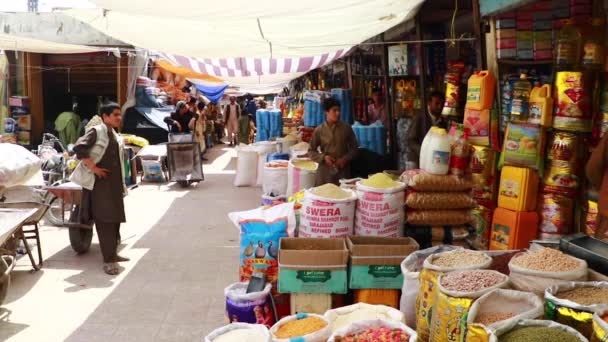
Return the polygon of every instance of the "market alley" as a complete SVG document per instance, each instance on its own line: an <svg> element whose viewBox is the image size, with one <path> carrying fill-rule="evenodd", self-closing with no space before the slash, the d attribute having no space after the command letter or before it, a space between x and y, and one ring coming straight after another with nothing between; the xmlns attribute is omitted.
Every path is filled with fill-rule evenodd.
<svg viewBox="0 0 608 342"><path fill-rule="evenodd" d="M27 258L21 258L12 276L12 283L6 303L0 310L0 341L199 341L212 329L223 324L223 288L237 279L238 241L237 229L229 222L227 215L230 211L249 209L258 204L261 190L257 188L236 188L232 186L236 154L234 149L221 145L212 150L204 167L207 180L185 191L174 184L152 185L142 183L125 198L127 222L122 229L122 253L132 260L121 265L125 268L117 277L110 277L101 271L99 246L95 238L89 253L79 256L70 248L67 228L43 227L42 234L45 263L42 270L32 274Z"/></svg>

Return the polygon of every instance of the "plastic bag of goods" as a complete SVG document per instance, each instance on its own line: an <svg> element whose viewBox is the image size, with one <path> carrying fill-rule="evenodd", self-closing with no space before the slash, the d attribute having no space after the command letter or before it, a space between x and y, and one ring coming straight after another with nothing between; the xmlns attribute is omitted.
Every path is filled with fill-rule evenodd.
<svg viewBox="0 0 608 342"><path fill-rule="evenodd" d="M510 277L514 289L523 291L532 292L538 295L543 295L546 288L564 283L575 281L585 281L587 278L587 265L586 261L572 257L554 249L542 247L536 250L514 256L509 263Z"/></svg>
<svg viewBox="0 0 608 342"><path fill-rule="evenodd" d="M442 115L449 116L462 116L461 90L463 73L464 73L465 67L464 62L448 62L447 72L445 76L446 89L444 106L442 111Z"/></svg>
<svg viewBox="0 0 608 342"><path fill-rule="evenodd" d="M282 319L273 326L270 331L273 342L291 342L295 341L302 342L326 342L331 334L331 325L327 319L320 315L304 313L300 314L289 316Z"/></svg>
<svg viewBox="0 0 608 342"><path fill-rule="evenodd" d="M262 186L263 182L264 169L266 164L268 155L274 153L278 151L278 146L276 142L263 141L259 141L254 143L250 145L245 145L250 149L254 150L258 153L257 158L257 174L256 181L255 185Z"/></svg>
<svg viewBox="0 0 608 342"><path fill-rule="evenodd" d="M408 208L417 209L469 209L475 206L477 204L468 193L464 192L460 193L450 192L424 192L408 191L406 197L405 204Z"/></svg>
<svg viewBox="0 0 608 342"><path fill-rule="evenodd" d="M239 212L233 212L228 214L230 219L240 232L240 260L239 269L240 281L248 281L253 272L260 272L265 274L268 282L273 283L277 282L278 272L278 261L279 240L283 237L294 237L295 224L294 203L292 202L271 207L266 209L262 207L247 211Z"/></svg>
<svg viewBox="0 0 608 342"><path fill-rule="evenodd" d="M545 318L572 327L589 339L592 335L592 329L593 313L603 309L608 309L608 282L573 282L552 286L545 291Z"/></svg>
<svg viewBox="0 0 608 342"><path fill-rule="evenodd" d="M584 342L589 342L586 338L572 328L552 321L544 320L535 320L523 319L515 322L511 322L507 325L497 330L494 335L490 337L490 342L511 342L534 341Z"/></svg>
<svg viewBox="0 0 608 342"><path fill-rule="evenodd" d="M448 175L435 175L427 173L419 169L411 170L406 171L400 176L399 180L404 183L410 188L416 191L423 192L463 192L471 189L473 184L470 182L459 177Z"/></svg>
<svg viewBox="0 0 608 342"><path fill-rule="evenodd" d="M553 128L569 131L580 132L592 132L592 113L593 113L591 100L592 95L589 91L592 87L588 79L584 76L582 72L561 71L556 73L556 93L557 95L553 117Z"/></svg>
<svg viewBox="0 0 608 342"><path fill-rule="evenodd" d="M31 178L40 171L42 162L38 157L23 147L15 144L5 143L0 143L0 166L0 187L10 187L23 184L27 182Z"/></svg>
<svg viewBox="0 0 608 342"><path fill-rule="evenodd" d="M462 124L453 123L449 131L448 136L449 137L451 150L449 162L449 174L461 177L464 176L469 163L471 149L471 145L468 141L469 129L464 127Z"/></svg>
<svg viewBox="0 0 608 342"><path fill-rule="evenodd" d="M415 305L420 285L419 280L419 274L423 267L424 262L429 255L454 250L460 248L452 246L443 245L441 246L433 247L411 253L401 264L401 268L404 278L400 303L400 311L403 312L406 324L416 329L416 310Z"/></svg>
<svg viewBox="0 0 608 342"><path fill-rule="evenodd" d="M149 182L157 182L157 183L166 181L162 168L161 162L158 160L147 160L143 159L141 161L143 172L143 176L142 181Z"/></svg>
<svg viewBox="0 0 608 342"><path fill-rule="evenodd" d="M492 331L508 325L515 321L523 319L536 319L543 316L543 302L541 298L526 292L504 289L497 289L485 294L477 299L471 306L467 314L464 316L466 320L466 331L463 331L463 341L470 341L489 342Z"/></svg>
<svg viewBox="0 0 608 342"><path fill-rule="evenodd" d="M411 225L419 225L442 226L446 225L449 226L454 226L468 224L471 222L471 216L469 210L408 210L407 215L407 223Z"/></svg>
<svg viewBox="0 0 608 342"><path fill-rule="evenodd" d="M471 225L474 231L474 234L470 241L473 246L475 250L487 250L489 247L489 240L490 236L493 211L486 207L481 205L477 205L472 209L470 211L471 221Z"/></svg>
<svg viewBox="0 0 608 342"><path fill-rule="evenodd" d="M270 292L272 287L271 283L267 283L264 289L258 292L247 293L248 282L238 282L231 285L225 288L224 292L226 300L226 314L230 322L253 323L265 325L269 329L275 322L275 316Z"/></svg>
<svg viewBox="0 0 608 342"><path fill-rule="evenodd" d="M474 199L480 204L490 208L494 207L496 187L496 172L497 152L488 147L476 146L472 146L472 152L469 165L468 173L473 184L471 193Z"/></svg>
<svg viewBox="0 0 608 342"><path fill-rule="evenodd" d="M466 270L446 273L440 276L438 280L438 286L439 288L432 312L432 318L430 324L430 341L448 341L452 342L459 341L464 332L460 323L464 316L468 311L474 301L483 295L497 289L504 288L508 285L509 281L508 276L492 270Z"/></svg>
<svg viewBox="0 0 608 342"><path fill-rule="evenodd" d="M257 150L250 145L239 145L237 148L237 156L236 175L234 181L234 186L255 186L257 183L258 159L258 154Z"/></svg>
<svg viewBox="0 0 608 342"><path fill-rule="evenodd" d="M502 154L501 155L501 164L522 167L531 168L542 172L545 138L545 129L537 125L529 124L521 124L509 123L505 134Z"/></svg>
<svg viewBox="0 0 608 342"><path fill-rule="evenodd" d="M355 322L334 332L327 342L346 342L369 341L413 342L417 341L417 333L409 327L402 323L383 319L374 319Z"/></svg>
<svg viewBox="0 0 608 342"><path fill-rule="evenodd" d="M593 332L590 341L593 342L600 342L608 340L608 309L603 309L594 313L593 318L592 326Z"/></svg>
<svg viewBox="0 0 608 342"><path fill-rule="evenodd" d="M289 161L288 168L287 196L289 196L300 191L314 187L315 183L316 172L319 164L309 159L294 158Z"/></svg>
<svg viewBox="0 0 608 342"><path fill-rule="evenodd" d="M288 161L282 161L278 160L266 163L264 169L264 173L262 186L263 192L267 194L270 193L278 195L286 195L287 190L288 178Z"/></svg>
<svg viewBox="0 0 608 342"><path fill-rule="evenodd" d="M539 238L543 240L558 240L562 237L573 232L574 230L574 199L567 196L551 193L543 193L541 199L539 210L540 218L541 222L539 227L540 233Z"/></svg>
<svg viewBox="0 0 608 342"><path fill-rule="evenodd" d="M405 184L392 180L387 174L379 173L357 183L357 206L354 229L355 235L362 236L399 237L403 236L403 226L405 214L404 209L404 196Z"/></svg>
<svg viewBox="0 0 608 342"><path fill-rule="evenodd" d="M241 342L245 341L252 342L271 342L269 330L263 325L257 324L233 323L216 329L206 336L204 342Z"/></svg>
<svg viewBox="0 0 608 342"><path fill-rule="evenodd" d="M404 323L404 317L403 313L396 309L382 305L372 305L364 303L355 304L330 310L327 311L324 316L331 324L332 332L359 321L379 319Z"/></svg>
<svg viewBox="0 0 608 342"><path fill-rule="evenodd" d="M353 235L353 230L357 197L355 193L351 190L342 189L333 184L328 183L305 191L301 211L299 231L299 237L320 238L341 238Z"/></svg>
<svg viewBox="0 0 608 342"><path fill-rule="evenodd" d="M424 262L422 271L419 276L420 287L416 302L416 326L417 332L420 338L425 341L429 339L431 332L431 328L430 324L434 308L437 295L438 279L441 275L448 272L469 270L484 269L490 266L492 259L487 255L481 252L462 249L458 249L430 255Z"/></svg>

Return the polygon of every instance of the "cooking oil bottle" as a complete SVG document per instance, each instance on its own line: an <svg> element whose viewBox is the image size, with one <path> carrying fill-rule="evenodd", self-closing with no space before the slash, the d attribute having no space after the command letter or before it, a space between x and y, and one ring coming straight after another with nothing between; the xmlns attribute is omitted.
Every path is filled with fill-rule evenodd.
<svg viewBox="0 0 608 342"><path fill-rule="evenodd" d="M590 31L585 36L583 47L583 51L582 64L586 69L599 70L602 66L604 60L603 37L603 22L602 18L593 18L591 22Z"/></svg>
<svg viewBox="0 0 608 342"><path fill-rule="evenodd" d="M518 123L527 122L528 118L529 110L528 112L530 94L531 92L531 85L527 78L527 74L521 74L519 80L514 83L513 88L513 94L511 104L510 117L510 121Z"/></svg>
<svg viewBox="0 0 608 342"><path fill-rule="evenodd" d="M555 63L558 70L572 70L580 60L582 35L579 29L574 24L573 20L568 19L563 21L564 25L557 35L555 45Z"/></svg>

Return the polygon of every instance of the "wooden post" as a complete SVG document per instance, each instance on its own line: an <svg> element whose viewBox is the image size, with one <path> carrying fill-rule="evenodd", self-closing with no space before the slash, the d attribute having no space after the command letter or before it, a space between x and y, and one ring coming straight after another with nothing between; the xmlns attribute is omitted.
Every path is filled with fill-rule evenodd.
<svg viewBox="0 0 608 342"><path fill-rule="evenodd" d="M484 45L485 39L482 28L482 24L480 11L479 4L479 0L472 0L473 16L473 22L474 34L476 39L475 41L476 61L476 65L478 69L483 70L485 65L484 64Z"/></svg>
<svg viewBox="0 0 608 342"><path fill-rule="evenodd" d="M25 76L24 89L24 95L29 97L32 126L31 131L31 145L37 145L41 138L44 128L44 105L42 81L42 54L34 53L24 53L24 72Z"/></svg>
<svg viewBox="0 0 608 342"><path fill-rule="evenodd" d="M127 99L128 81L128 77L129 71L128 73L129 57L125 54L121 54L121 58L118 58L117 63L117 89L116 93L117 99L117 103L121 106L123 106Z"/></svg>
<svg viewBox="0 0 608 342"><path fill-rule="evenodd" d="M426 58L424 49L424 45L422 43L418 43L419 47L418 53L419 73L419 77L421 93L421 113L418 113L418 115L425 115L427 110L427 103L426 80L426 69L427 71ZM419 42L423 40L421 20L418 13L415 18L416 32L416 38Z"/></svg>

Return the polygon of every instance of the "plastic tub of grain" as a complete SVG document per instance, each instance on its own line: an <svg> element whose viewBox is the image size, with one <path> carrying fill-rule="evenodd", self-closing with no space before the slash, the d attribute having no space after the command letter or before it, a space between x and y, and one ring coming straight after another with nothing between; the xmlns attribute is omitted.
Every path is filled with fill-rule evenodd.
<svg viewBox="0 0 608 342"><path fill-rule="evenodd" d="M404 323L404 317L403 313L396 309L382 305L372 305L364 303L355 304L330 310L327 311L324 316L331 323L332 333L355 322L366 320L374 320L379 319Z"/></svg>
<svg viewBox="0 0 608 342"><path fill-rule="evenodd" d="M403 323L399 322L377 319L379 320L365 320L352 323L335 331L327 342L345 342L368 341L412 342L417 342L417 333L412 329Z"/></svg>
<svg viewBox="0 0 608 342"><path fill-rule="evenodd" d="M577 330L586 337L590 338L592 334L593 313L603 309L608 309L608 282L571 282L550 287L545 292L545 318L553 320L560 323L568 325Z"/></svg>
<svg viewBox="0 0 608 342"><path fill-rule="evenodd" d="M204 342L241 342L245 341L250 342L271 342L270 335L267 326L257 324L233 323L228 325L218 328L205 337Z"/></svg>
<svg viewBox="0 0 608 342"><path fill-rule="evenodd" d="M496 271L488 270L465 270L446 273L440 276L438 280L439 291L432 312L430 339L432 341L447 341L454 342L459 341L459 334L454 334L454 332L459 326L461 320L476 299L494 290L506 287L509 283L509 277Z"/></svg>
<svg viewBox="0 0 608 342"><path fill-rule="evenodd" d="M592 328L593 330L592 334L591 341L595 342L604 341L608 341L608 309L604 309L594 313L593 318Z"/></svg>
<svg viewBox="0 0 608 342"><path fill-rule="evenodd" d="M466 270L485 269L489 267L492 261L491 257L482 252L474 251L463 249L457 249L455 250L431 255L424 261L423 268L419 276L420 286L418 295L416 301L416 326L417 332L421 340L428 340L430 336L430 331L429 324L436 298L438 277L446 272Z"/></svg>
<svg viewBox="0 0 608 342"><path fill-rule="evenodd" d="M495 335L490 338L490 342L523 342L527 341L550 342L588 342L588 340L577 331L571 327L547 320L521 320L513 322L507 326L496 331Z"/></svg>
<svg viewBox="0 0 608 342"><path fill-rule="evenodd" d="M331 328L328 320L321 315L301 313L296 315L288 316L282 319L278 322L270 329L271 337L273 342L290 342L294 341L303 342L325 342L331 336Z"/></svg>
<svg viewBox="0 0 608 342"><path fill-rule="evenodd" d="M535 319L543 317L543 302L540 297L533 295L527 292L504 289L497 289L485 294L477 299L472 305L466 317L466 330L462 332L466 338L464 341L476 341L485 342L489 341L492 332L502 327L506 326L511 322L523 319Z"/></svg>
<svg viewBox="0 0 608 342"><path fill-rule="evenodd" d="M583 260L572 257L554 249L542 247L534 251L531 251L514 256L509 263L511 281L515 289L523 291L532 292L538 295L542 296L547 288L564 283L574 281L585 281L587 278L587 263Z"/></svg>

